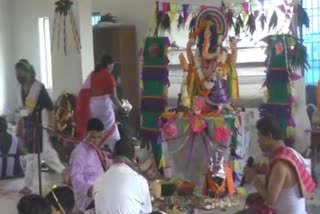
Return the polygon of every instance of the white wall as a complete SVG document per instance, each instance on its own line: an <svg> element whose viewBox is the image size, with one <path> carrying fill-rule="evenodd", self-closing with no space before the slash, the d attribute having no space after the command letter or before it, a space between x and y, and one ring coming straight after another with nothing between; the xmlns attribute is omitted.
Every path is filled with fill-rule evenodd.
<svg viewBox="0 0 320 214"><path fill-rule="evenodd" d="M39 31L38 19L41 17L49 17L51 32L53 27L54 13L54 0L0 0L3 1L7 1L12 3L12 13L10 14L5 11L0 13L0 17L4 16L11 17L13 29L10 35L12 39L13 43L12 49L13 51L10 64L12 70L14 70L14 63L22 58L26 58L33 64L37 74L37 78L41 81L40 62ZM73 36L70 25L70 21L69 17L66 21L67 25L67 56L64 56L62 38L63 40L63 35L61 32L60 43L60 52L57 51L57 43L54 44L54 51L52 55L52 63L53 83L54 87L50 91L54 99L63 92L77 93L80 87L82 80L82 70L81 55L76 51L74 43ZM74 12L76 21L79 28L79 6L78 1L74 1ZM86 67L93 66L88 56L85 64ZM92 21L89 16L88 16L88 22ZM92 13L88 7L88 14ZM92 32L89 27L87 31ZM16 93L12 90L10 94ZM91 2L91 0L86 0L86 2ZM82 13L86 10L83 8ZM1 7L1 10L6 8Z"/></svg>
<svg viewBox="0 0 320 214"><path fill-rule="evenodd" d="M142 43L147 31L155 8L155 4L156 0L92 0L93 4L93 12L100 12L103 14L110 13L116 17L119 22L126 24L131 24L136 26L137 35L138 41L138 46L141 46ZM187 3L199 5L210 5L217 6L221 4L221 0L196 0L198 1L192 0L167 0L166 2L178 3L182 4L183 3ZM227 4L230 2L236 3L237 2L242 2L245 0L223 0Z"/></svg>
<svg viewBox="0 0 320 214"><path fill-rule="evenodd" d="M13 21L13 35L12 35L14 51L13 57L13 61L16 62L22 58L28 59L30 63L34 65L35 70L37 74L37 78L40 79L40 55L39 38L39 34L38 19L41 17L47 17L49 9L48 8L48 1L42 0L23 0L25 1L17 0L11 0L13 5L13 12L10 16Z"/></svg>
<svg viewBox="0 0 320 214"><path fill-rule="evenodd" d="M81 57L80 53L76 50L74 42L70 25L70 20L68 19L66 20L67 30L67 54L66 56L63 50L63 33L61 32L60 36L60 40L59 51L57 45L58 38L56 33L54 44L51 44L53 49L52 58L53 84L54 85L53 92L53 97L56 98L62 93L65 92L77 93L81 84L81 80L82 76L81 71ZM51 32L53 29L55 13L55 1L49 0L49 11L48 16L49 16ZM78 23L78 1L74 1L73 10L77 21ZM61 18L60 28L62 29L63 23Z"/></svg>
<svg viewBox="0 0 320 214"><path fill-rule="evenodd" d="M0 0L0 114L8 114L12 108L15 104L15 95L14 90L15 74L14 70L12 66L12 55L13 51L12 42L13 41L11 37L12 35L12 24L13 24L11 16L12 8L11 0Z"/></svg>

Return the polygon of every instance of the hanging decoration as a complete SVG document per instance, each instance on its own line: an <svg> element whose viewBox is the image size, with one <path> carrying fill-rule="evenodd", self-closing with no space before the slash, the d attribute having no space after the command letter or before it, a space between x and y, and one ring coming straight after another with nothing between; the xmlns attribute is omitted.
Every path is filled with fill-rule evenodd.
<svg viewBox="0 0 320 214"><path fill-rule="evenodd" d="M252 36L260 26L263 31L267 25L269 31L282 28L279 24L283 25L287 22L292 22L292 15L297 16L296 25L300 28L303 26L309 27L309 20L308 15L303 7L297 3L289 3L286 1L278 6L274 11L265 10L264 5L264 0L259 0L261 7L257 7L255 2L245 2L241 4L234 4L230 7L222 1L218 11L224 15L228 28L229 29L233 28L236 36L239 37L241 31L247 32ZM157 35L159 27L164 31L171 32L171 23L177 21L178 29L182 29L189 18L190 14L192 17L189 25L189 29L192 33L197 25L196 17L200 17L198 13L206 13L206 10L211 7L201 5L197 6L192 6L189 4L179 4L167 2L162 2L161 4L157 2L155 11L157 23L157 27L154 34ZM286 20L283 22L279 23L279 13L283 13ZM295 24L291 24L290 27L291 32L295 33ZM269 22L267 19L269 11L271 14ZM179 15L178 19L174 18L178 13Z"/></svg>
<svg viewBox="0 0 320 214"><path fill-rule="evenodd" d="M60 48L60 42L61 30L63 33L63 49L66 56L67 54L67 20L69 17L69 20L73 36L73 38L77 52L80 53L80 38L72 8L73 2L70 0L59 0L55 2L56 7L55 8L55 15L53 29L51 41L52 47L53 49L55 41L55 36L57 36L57 49L59 52Z"/></svg>
<svg viewBox="0 0 320 214"><path fill-rule="evenodd" d="M143 65L142 72L143 90L141 103L141 130L140 134L143 144L148 146L151 145L158 164L161 159L162 154L161 135L158 120L161 114L165 111L165 107L167 103L167 87L169 86L168 75L168 70L167 66L169 62L166 54L168 45L170 47L170 43L167 37L147 37L144 47L143 56ZM173 135L170 131L170 136Z"/></svg>
<svg viewBox="0 0 320 214"><path fill-rule="evenodd" d="M183 29L184 29L185 25L185 22L183 17L181 13L180 14L177 21L177 26L178 30Z"/></svg>
<svg viewBox="0 0 320 214"><path fill-rule="evenodd" d="M293 119L292 113L292 109L294 104L294 100L292 92L292 80L290 79L292 71L292 61L291 63L288 54L296 41L291 35L273 35L275 36L270 36L264 41L268 41L267 51L268 55L267 62L267 74L266 85L268 96L267 102L260 107L260 116L266 116L272 114L278 119L283 130L283 133L285 137L284 142L289 146L293 146L294 142L295 128L295 123Z"/></svg>
<svg viewBox="0 0 320 214"><path fill-rule="evenodd" d="M162 17L161 26L163 31L167 31L170 32L171 30L171 22L170 17L168 13L170 12L170 3L166 2L163 2L162 5L162 15L161 19Z"/></svg>

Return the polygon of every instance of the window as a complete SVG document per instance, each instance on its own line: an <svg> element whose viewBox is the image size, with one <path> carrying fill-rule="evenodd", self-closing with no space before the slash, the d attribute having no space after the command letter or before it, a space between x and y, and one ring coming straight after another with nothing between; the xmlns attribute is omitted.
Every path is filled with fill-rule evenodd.
<svg viewBox="0 0 320 214"><path fill-rule="evenodd" d="M52 67L51 48L49 20L49 18L47 17L41 17L43 18L39 18L39 28L40 48L40 58L41 74L41 78L42 82L45 86L48 89L52 89Z"/></svg>
<svg viewBox="0 0 320 214"><path fill-rule="evenodd" d="M308 14L309 15L310 23L309 29L304 28L303 31L303 35L304 45L306 46L308 55L308 60L310 67L306 73L305 74L305 80L306 84L317 84L317 83L320 79L320 23L320 0L303 0L302 2L303 6Z"/></svg>
<svg viewBox="0 0 320 214"><path fill-rule="evenodd" d="M101 19L101 15L100 12L96 12L92 14L92 24L93 26L97 24L98 24Z"/></svg>

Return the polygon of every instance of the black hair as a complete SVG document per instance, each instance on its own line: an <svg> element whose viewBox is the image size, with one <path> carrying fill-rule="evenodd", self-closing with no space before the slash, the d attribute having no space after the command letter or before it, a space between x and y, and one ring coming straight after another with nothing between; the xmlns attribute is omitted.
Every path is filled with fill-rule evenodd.
<svg viewBox="0 0 320 214"><path fill-rule="evenodd" d="M19 62L17 62L15 66L16 70L18 68L23 70L31 74L31 77L34 81L36 77L36 75L33 65L30 64L28 60L24 59L20 59Z"/></svg>
<svg viewBox="0 0 320 214"><path fill-rule="evenodd" d="M262 118L257 121L256 126L257 130L259 131L261 135L266 136L267 136L271 135L273 140L282 140L283 138L283 134L282 129L280 124L274 116L270 115L269 115Z"/></svg>
<svg viewBox="0 0 320 214"><path fill-rule="evenodd" d="M48 201L44 198L38 195L32 194L24 196L20 199L17 205L18 213L21 214L51 214L51 207Z"/></svg>
<svg viewBox="0 0 320 214"><path fill-rule="evenodd" d="M135 155L135 151L133 143L129 140L125 138L122 138L116 142L114 148L114 156L122 156L128 158L130 160L132 160L133 159Z"/></svg>
<svg viewBox="0 0 320 214"><path fill-rule="evenodd" d="M7 122L5 118L4 117L0 117L0 133L2 133L6 132L8 127L7 126Z"/></svg>
<svg viewBox="0 0 320 214"><path fill-rule="evenodd" d="M87 129L88 133L90 131L96 131L100 132L104 130L104 125L100 119L94 118L92 118L88 120L87 123Z"/></svg>
<svg viewBox="0 0 320 214"><path fill-rule="evenodd" d="M219 37L216 25L214 24L210 27L211 35L212 33L211 37L210 46L208 52L209 50L209 53L215 53L218 47L218 37ZM204 43L205 36L204 38L205 33L205 29L199 33L197 46L199 51L199 55L202 56L202 52ZM209 18L205 19L208 21L213 21Z"/></svg>
<svg viewBox="0 0 320 214"><path fill-rule="evenodd" d="M108 54L104 54L101 58L99 64L95 66L95 72L97 72L108 67L110 65L114 63L114 62L113 58L109 55Z"/></svg>
<svg viewBox="0 0 320 214"><path fill-rule="evenodd" d="M59 210L61 209L59 205L60 204L64 210L65 212L65 214L71 214L75 205L74 193L72 189L70 187L66 186L60 186L51 190L46 196L46 198L52 206Z"/></svg>

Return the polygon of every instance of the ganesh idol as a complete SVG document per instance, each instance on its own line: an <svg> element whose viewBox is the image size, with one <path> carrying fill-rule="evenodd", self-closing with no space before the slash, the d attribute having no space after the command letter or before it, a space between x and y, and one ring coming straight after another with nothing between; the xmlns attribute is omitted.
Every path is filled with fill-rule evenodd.
<svg viewBox="0 0 320 214"><path fill-rule="evenodd" d="M237 40L234 38L229 38L229 46L232 52L229 54L227 49L222 46L223 40L222 36L217 31L214 21L209 17L200 23L202 24L194 31L190 33L188 43L186 49L186 59L183 53L179 56L181 65L184 71L184 76L181 91L181 105L187 108L191 109L194 96L198 95L206 98L206 101L213 106L221 106L239 98L238 78L236 70L237 50ZM192 47L196 44L197 48L194 55L192 51Z"/></svg>

